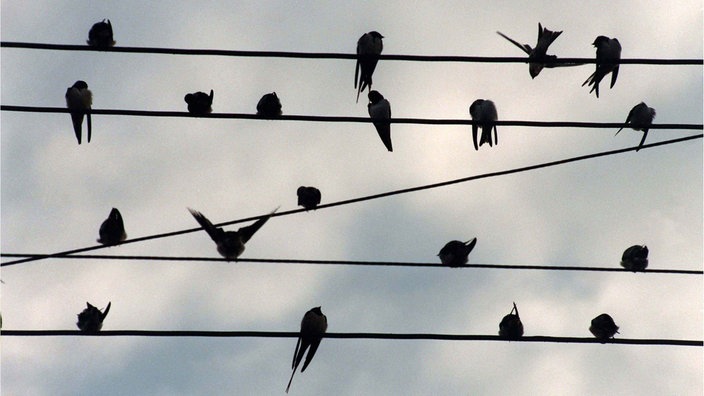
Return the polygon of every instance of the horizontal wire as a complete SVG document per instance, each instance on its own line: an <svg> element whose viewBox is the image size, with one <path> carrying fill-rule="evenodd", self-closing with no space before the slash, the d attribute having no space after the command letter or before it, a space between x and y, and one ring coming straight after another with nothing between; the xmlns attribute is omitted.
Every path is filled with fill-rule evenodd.
<svg viewBox="0 0 704 396"><path fill-rule="evenodd" d="M154 261L208 262L232 263L232 261L224 258L171 256L115 255L80 255L54 256L48 254L20 253L1 253L0 257L11 257L15 258L32 257L67 259L129 260ZM368 261L338 260L281 259L246 259L238 258L235 263L264 263L287 264L320 265L382 266L403 267L419 267L450 268L439 263ZM503 269L530 270L586 271L601 272L632 272L619 267L562 266L525 265L491 264L468 264L461 267L452 268ZM653 269L638 272L646 273L700 275L704 275L704 271L698 270Z"/></svg>
<svg viewBox="0 0 704 396"><path fill-rule="evenodd" d="M130 116L163 117L207 118L228 119L237 119L297 121L327 122L370 123L373 121L368 117L338 116L294 115L284 115L271 119L248 113L214 113L196 116L184 111L158 111L111 109L90 109L91 115L115 115ZM493 122L498 126L554 127L595 128L615 128L630 127L630 125L623 122L613 122L609 123L599 122L546 121L545 121L499 120ZM416 118L391 118L389 123L398 124L468 125L480 124L470 119L438 119ZM48 113L70 113L69 109L61 107L48 107L1 105L0 111ZM704 124L652 124L648 129L704 130Z"/></svg>
<svg viewBox="0 0 704 396"><path fill-rule="evenodd" d="M613 155L638 150L637 146L632 147L600 152L559 160L522 167L476 175L458 179L397 190L360 197L319 205L315 209L318 210L396 195L430 189L487 178L517 173L575 162L590 159ZM91 246L59 252L38 257L34 256L27 258L1 263L0 267L7 266L61 256L106 248L104 245ZM125 244L180 235L200 231L202 227L170 232L124 240L121 244ZM641 145L639 149L645 149L679 143L704 137L704 133L668 140ZM214 224L219 227L260 219L262 215ZM271 217L285 216L306 211L305 208L273 213Z"/></svg>
<svg viewBox="0 0 704 396"><path fill-rule="evenodd" d="M99 49L85 45L74 45L1 41L0 47L7 48L77 51L104 52L140 53L155 54L224 56L237 57L268 57L314 59L357 59L357 55L350 53L321 53L278 51L256 51L205 49L188 49L145 47L112 47L104 49ZM494 57L478 56L414 55L382 54L377 57L382 60L433 62L463 62L496 63L529 63L528 57ZM704 60L699 58L685 59L664 59L635 58L631 59L619 59L620 64L682 65L704 65ZM596 63L596 58L559 58L554 60L550 59L542 60L546 64L558 64L569 63L592 64Z"/></svg>
<svg viewBox="0 0 704 396"><path fill-rule="evenodd" d="M152 330L108 330L95 333L87 334L77 330L2 330L3 336L128 336L165 337L201 337L276 338L299 338L300 332L243 331L174 331ZM487 335L441 334L413 333L325 333L323 338L336 339L372 339L395 340L431 340L454 341L510 341L499 336ZM704 342L700 340L646 339L635 339L615 338L604 341L591 337L524 336L517 340L513 340L509 342L541 342L564 343L597 343L643 345L692 346L704 347Z"/></svg>

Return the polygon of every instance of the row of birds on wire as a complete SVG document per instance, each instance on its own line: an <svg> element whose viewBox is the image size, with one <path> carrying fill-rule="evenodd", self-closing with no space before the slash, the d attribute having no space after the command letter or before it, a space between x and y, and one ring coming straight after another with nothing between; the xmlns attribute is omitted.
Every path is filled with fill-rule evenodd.
<svg viewBox="0 0 704 396"><path fill-rule="evenodd" d="M383 49L383 37L377 30L362 34L357 43L357 58L354 83L358 102L360 93L367 89L369 101L367 105L369 116L381 140L388 151L393 152L391 133L391 104L379 91L372 90L372 77ZM596 69L582 85L592 86L590 91L599 96L599 83L611 72L611 89L618 77L621 46L618 39L599 35L592 44L596 49ZM521 44L500 32L496 32L528 54L529 73L533 79L545 68L582 65L578 63L559 63L555 55L548 55L547 51L552 42L559 37L562 31L552 31L539 24L537 44L534 48L527 44ZM498 135L495 123L498 119L498 112L493 101L486 99L477 99L469 106L469 114L476 123L472 123L472 137L475 150L486 143L491 147L498 142ZM90 111L92 104L92 94L85 81L79 80L67 89L65 96L67 106L71 113L74 131L79 145L82 140L82 126L84 115L87 119L87 139L90 143L92 131ZM656 113L655 109L647 106L643 101L631 108L624 122L630 125L632 129L644 132L636 151L643 146ZM88 45L103 49L115 46L111 22L107 19L93 25L89 32ZM195 116L200 116L211 113L214 94L212 88L209 94L202 92L188 93L184 98L189 113ZM256 105L257 115L269 119L276 118L282 115L282 105L276 93L272 92L264 95ZM482 132L478 135L480 125Z"/></svg>

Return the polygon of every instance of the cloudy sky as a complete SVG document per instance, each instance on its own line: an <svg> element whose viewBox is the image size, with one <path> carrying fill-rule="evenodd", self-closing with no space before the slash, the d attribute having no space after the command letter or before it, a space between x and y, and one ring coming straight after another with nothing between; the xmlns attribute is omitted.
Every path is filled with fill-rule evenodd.
<svg viewBox="0 0 704 396"><path fill-rule="evenodd" d="M77 146L68 114L2 112L2 253L49 253L95 245L99 226L114 206L121 210L130 238L197 227L186 207L198 209L216 223L296 208L296 187L309 184L320 188L324 203L637 145L643 134L629 130L556 128L499 127L500 145L473 150L469 125L392 125L394 153L386 152L371 124L215 119L94 116L92 143ZM260 263L136 261L60 259L16 265L1 271L3 329L75 329L76 316L88 301L100 307L113 303L103 329L297 331L304 312L320 304L333 332L496 334L499 320L517 303L528 335L587 337L590 319L605 311L613 315L623 338L703 339L702 277L693 275L474 269L331 266ZM470 263L617 267L624 248L638 243L650 247L650 268L702 270L702 143L699 139L565 165L274 218L253 237L241 258L265 258L437 262L436 252L449 240L479 238ZM110 17L118 46L352 53L362 33L377 29L384 37L384 54L522 56L522 52L494 32L499 30L518 41L535 44L538 23L563 32L550 51L562 57L593 57L595 36L618 37L625 58L702 58L702 7L699 1L612 2L606 10L602 1L562 2L434 2L340 2L327 4L288 2L82 2L2 1L2 41L84 44L91 24ZM293 378L291 395L617 394L702 394L702 348L624 345L324 339L309 369ZM1 61L3 105L63 107L65 89L81 78L92 88L95 109L185 111L185 93L215 90L214 113L251 113L262 94L276 90L285 114L367 116L366 102L355 103L354 61L50 51L3 48ZM283 394L296 340L286 338L4 337L2 341L2 393L9 395L104 395ZM525 64L379 62L373 84L391 103L394 117L468 118L468 105L478 98L492 99L504 120L621 122L640 100L657 109L657 123L702 123L702 66L623 65L614 89L603 83L599 100L580 84L593 72L594 65L545 70L532 81ZM101 254L219 257L212 242L203 231L95 251ZM701 131L651 130L648 143L692 135Z"/></svg>

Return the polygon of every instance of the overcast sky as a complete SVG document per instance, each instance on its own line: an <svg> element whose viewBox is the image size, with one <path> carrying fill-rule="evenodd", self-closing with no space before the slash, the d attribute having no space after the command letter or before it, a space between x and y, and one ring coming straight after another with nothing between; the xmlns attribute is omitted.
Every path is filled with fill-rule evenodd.
<svg viewBox="0 0 704 396"><path fill-rule="evenodd" d="M371 124L218 119L93 116L93 141L77 146L68 114L2 112L2 253L49 253L95 245L99 226L114 206L122 212L130 238L198 227L185 207L198 209L216 223L296 208L296 187L318 186L324 203L637 145L642 132L597 129L499 127L499 146L473 149L469 125L392 125L393 153L387 152ZM702 276L688 275L476 269L327 266L237 263L132 261L60 259L16 265L1 270L3 329L75 329L76 316L88 301L100 307L113 303L103 329L298 331L304 312L321 305L331 332L497 334L499 321L517 302L527 335L587 337L590 320L605 311L614 317L622 338L703 339ZM702 140L671 145L271 219L248 243L242 258L277 258L438 262L437 253L448 240L479 238L469 263L618 267L622 252L634 243L649 246L651 269L702 269ZM602 2L413 2L248 2L90 2L2 1L2 41L85 44L91 24L108 17L112 22L118 46L353 53L359 36L374 29L384 35L384 54L524 56L520 50L496 34L497 29L520 42L535 45L538 21L551 30L564 30L549 51L561 57L593 57L595 36L618 37L625 58L702 58L702 4L698 1ZM625 345L324 339L307 372L295 374L291 395L656 394L701 395L703 390L702 348ZM95 109L186 111L185 93L215 90L214 113L253 113L261 95L276 90L285 114L367 116L366 99L355 104L354 61L50 51L2 48L2 105L63 107L65 89L81 78L90 85ZM9 395L107 395L284 394L296 340L286 338L4 337L2 341L2 393ZM623 65L613 90L604 82L598 99L581 85L595 65L545 70L532 81L526 64L434 63L385 60L378 63L373 85L390 101L394 117L469 118L468 107L476 98L492 99L504 120L623 122L631 107L642 101L657 110L656 123L702 123L702 66ZM220 257L203 231L95 251L100 254ZM701 131L651 130L647 143L694 135Z"/></svg>

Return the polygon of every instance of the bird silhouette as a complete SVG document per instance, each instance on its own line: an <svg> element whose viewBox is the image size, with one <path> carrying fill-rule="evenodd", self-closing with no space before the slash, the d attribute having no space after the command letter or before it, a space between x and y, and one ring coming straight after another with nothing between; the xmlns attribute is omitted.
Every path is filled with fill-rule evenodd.
<svg viewBox="0 0 704 396"><path fill-rule="evenodd" d="M627 270L635 272L639 271L643 271L647 268L648 264L648 255L649 251L646 245L633 245L625 250L622 255L621 263L619 264Z"/></svg>
<svg viewBox="0 0 704 396"><path fill-rule="evenodd" d="M111 23L109 19L103 19L103 21L94 24L89 31L89 39L87 40L87 44L94 47L103 49L111 47L116 43L113 38L113 31Z"/></svg>
<svg viewBox="0 0 704 396"><path fill-rule="evenodd" d="M592 334L604 344L608 339L613 337L618 331L619 327L615 323L611 316L605 313L604 313L592 319L589 329Z"/></svg>
<svg viewBox="0 0 704 396"><path fill-rule="evenodd" d="M488 143L490 147L495 143L498 144L498 140L497 129L495 123L498 117L495 104L491 100L477 99L470 105L469 112L472 118L476 123L472 125L472 134L475 150L478 150L481 145ZM482 128L482 133L478 143L478 129L480 125ZM492 142L491 132L493 127L494 133L494 142Z"/></svg>
<svg viewBox="0 0 704 396"><path fill-rule="evenodd" d="M457 240L453 240L449 242L442 248L438 254L442 264L451 267L460 267L468 263L468 256L476 245L477 239L476 237L466 242L462 242Z"/></svg>
<svg viewBox="0 0 704 396"><path fill-rule="evenodd" d="M379 33L375 31L371 31L362 35L358 41L356 50L357 56L355 75L355 88L358 89L357 98L358 103L360 93L368 86L370 90L372 86L372 76L377 64L381 53L383 49L383 36Z"/></svg>
<svg viewBox="0 0 704 396"><path fill-rule="evenodd" d="M310 347L301 371L303 373L313 358L318 348L323 336L327 329L327 318L322 312L320 307L315 307L306 312L301 322L301 328L300 333L294 353L292 364L292 373L286 391L288 393L292 380L297 369L302 360L306 350Z"/></svg>
<svg viewBox="0 0 704 396"><path fill-rule="evenodd" d="M300 186L297 190L297 198L298 196L297 204L304 207L307 210L315 209L321 201L321 192L317 188L313 187Z"/></svg>
<svg viewBox="0 0 704 396"><path fill-rule="evenodd" d="M630 110L625 122L626 124L630 124L631 128L636 131L643 131L643 136L636 150L639 151L646 139L649 129L656 114L655 109L647 106L644 102L640 102ZM615 133L617 134L624 128L621 128Z"/></svg>
<svg viewBox="0 0 704 396"><path fill-rule="evenodd" d="M76 324L81 331L87 333L96 333L100 331L102 327L104 319L106 318L111 306L111 302L109 302L103 313L96 307L87 302L87 307L82 312L78 314L78 321Z"/></svg>
<svg viewBox="0 0 704 396"><path fill-rule="evenodd" d="M275 91L274 92L263 95L257 104L256 108L257 110L257 115L266 118L275 118L282 115L282 105Z"/></svg>
<svg viewBox="0 0 704 396"><path fill-rule="evenodd" d="M101 225L99 231L99 237L98 242L104 245L116 245L122 242L127 238L122 217L118 209L112 208L106 220Z"/></svg>
<svg viewBox="0 0 704 396"><path fill-rule="evenodd" d="M503 317L499 325L499 336L510 340L514 340L518 339L522 336L524 332L523 325L520 318L515 301L513 304L513 308L510 313ZM515 310L515 314L513 313Z"/></svg>
<svg viewBox="0 0 704 396"><path fill-rule="evenodd" d="M535 48L531 48L529 44L521 44L502 33L497 31L498 34L525 52L529 58L529 73L532 78L537 77L544 67L550 68L564 66L577 66L573 63L562 64L554 63L545 63L546 60L554 61L558 58L554 55L547 55L547 51L549 47L562 33L562 31L552 31L543 27L539 22L538 37Z"/></svg>
<svg viewBox="0 0 704 396"><path fill-rule="evenodd" d="M213 90L211 88L209 96L203 92L199 92L191 93L185 95L184 100L188 104L187 108L189 113L193 115L204 115L212 112L212 104L214 96Z"/></svg>
<svg viewBox="0 0 704 396"><path fill-rule="evenodd" d="M605 36L598 36L592 44L596 49L596 70L581 86L587 85L592 87L589 93L595 91L597 99L599 96L599 84L608 73L612 73L610 88L613 88L617 78L619 70L619 63L621 56L621 46L619 42L616 38L611 39Z"/></svg>
<svg viewBox="0 0 704 396"><path fill-rule="evenodd" d="M389 101L384 98L382 94L375 90L371 90L368 95L369 100L368 109L369 114L380 138L389 152L393 151L392 146L390 126L391 109Z"/></svg>
<svg viewBox="0 0 704 396"><path fill-rule="evenodd" d="M92 103L92 93L88 88L86 81L78 80L72 86L67 89L65 96L67 107L70 111L75 135L79 144L81 144L82 136L82 126L84 115L87 120L87 141L90 142L92 133L91 116L90 112Z"/></svg>

